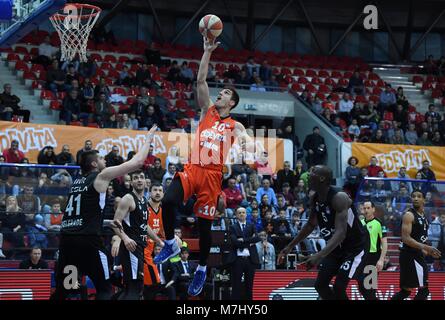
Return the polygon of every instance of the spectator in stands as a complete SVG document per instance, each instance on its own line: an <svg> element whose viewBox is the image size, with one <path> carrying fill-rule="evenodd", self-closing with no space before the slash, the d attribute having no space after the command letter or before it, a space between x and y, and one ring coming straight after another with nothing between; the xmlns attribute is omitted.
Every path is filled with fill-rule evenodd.
<svg viewBox="0 0 445 320"><path fill-rule="evenodd" d="M305 89L300 96L301 99L310 105L312 104L312 99L311 95L309 91Z"/></svg>
<svg viewBox="0 0 445 320"><path fill-rule="evenodd" d="M140 86L144 86L148 88L151 88L152 86L152 81L151 74L148 68L148 64L143 62L142 67L143 68L139 68L136 73L135 80L135 85Z"/></svg>
<svg viewBox="0 0 445 320"><path fill-rule="evenodd" d="M427 60L426 61L424 66L426 74L431 75L437 75L438 73L438 67L436 62L433 57L433 55L429 55Z"/></svg>
<svg viewBox="0 0 445 320"><path fill-rule="evenodd" d="M121 129L132 130L134 129L131 124L129 118L128 113L124 113L120 115L118 123L118 128Z"/></svg>
<svg viewBox="0 0 445 320"><path fill-rule="evenodd" d="M405 185L401 185L399 190L394 197L392 201L392 205L395 210L400 214L398 215L402 215L408 207L410 205L411 201L410 193L408 191L408 187ZM386 196L390 196L389 192Z"/></svg>
<svg viewBox="0 0 445 320"><path fill-rule="evenodd" d="M440 56L442 57L439 59L437 66L438 64L438 72L440 77L441 77L445 76L445 58L444 56Z"/></svg>
<svg viewBox="0 0 445 320"><path fill-rule="evenodd" d="M58 60L54 59L53 62L46 75L47 77L46 81L49 89L55 94L53 95L57 95L57 92L62 91L66 91L66 73L59 68L59 64Z"/></svg>
<svg viewBox="0 0 445 320"><path fill-rule="evenodd" d="M86 140L84 144L84 147L77 152L76 155L76 161L77 165L81 165L80 164L81 157L83 153L89 151L93 149L93 144L91 140Z"/></svg>
<svg viewBox="0 0 445 320"><path fill-rule="evenodd" d="M247 182L245 185L245 191L248 198L248 199L253 198L255 198L256 200L257 191L260 187L260 180L256 172L253 172L249 174L249 177Z"/></svg>
<svg viewBox="0 0 445 320"><path fill-rule="evenodd" d="M268 60L264 60L260 67L259 74L260 77L263 82L268 86L272 85L268 82L272 79L272 68L268 62Z"/></svg>
<svg viewBox="0 0 445 320"><path fill-rule="evenodd" d="M56 198L52 201L50 213L45 215L44 220L44 224L48 231L53 232L59 232L61 228L62 218L63 218L63 214L61 211L61 205L60 200Z"/></svg>
<svg viewBox="0 0 445 320"><path fill-rule="evenodd" d="M79 65L78 71L80 76L85 79L86 78L91 78L95 76L96 72L97 66L94 60L91 59L90 55L87 54L87 61L85 62L81 62Z"/></svg>
<svg viewBox="0 0 445 320"><path fill-rule="evenodd" d="M274 226L274 233L278 236L274 239L274 243L278 251L281 251L284 247L291 239L291 231L289 222L287 218L287 213L285 209L281 209L278 213L278 217L277 217L273 220Z"/></svg>
<svg viewBox="0 0 445 320"><path fill-rule="evenodd" d="M176 60L174 60L171 65L167 75L166 80L170 81L175 84L180 80L181 74L180 76L181 70Z"/></svg>
<svg viewBox="0 0 445 320"><path fill-rule="evenodd" d="M417 143L418 137L416 128L414 123L411 123L408 125L408 129L405 134L405 142L410 145L416 145Z"/></svg>
<svg viewBox="0 0 445 320"><path fill-rule="evenodd" d="M35 213L40 212L41 205L39 197L34 194L34 187L30 184L24 186L23 190L23 194L21 194L17 196L17 201L18 205L22 210L25 213L30 213L34 214Z"/></svg>
<svg viewBox="0 0 445 320"><path fill-rule="evenodd" d="M87 78L84 78L83 82L80 88L81 96L84 102L87 103L94 100L94 86L92 83L90 78L89 77L85 77Z"/></svg>
<svg viewBox="0 0 445 320"><path fill-rule="evenodd" d="M124 65L122 70L121 70L119 74L119 78L117 79L116 84L120 85L129 86L132 84L131 74L129 72L129 67L126 65Z"/></svg>
<svg viewBox="0 0 445 320"><path fill-rule="evenodd" d="M74 158L72 154L70 152L70 146L66 144L65 143L62 147L62 151L57 155L56 156L56 164L60 165L71 164L75 164Z"/></svg>
<svg viewBox="0 0 445 320"><path fill-rule="evenodd" d="M43 42L39 45L38 50L38 56L34 59L32 61L33 64L41 64L46 68L51 65L53 59L56 59L56 56L59 50L59 49L51 45L51 40L49 36L46 36Z"/></svg>
<svg viewBox="0 0 445 320"><path fill-rule="evenodd" d="M282 195L283 195L287 205L291 205L294 203L295 199L294 194L293 196L293 191L291 191L291 188L289 183L285 182L282 187Z"/></svg>
<svg viewBox="0 0 445 320"><path fill-rule="evenodd" d="M57 160L56 156L54 152L54 148L51 146L46 146L39 152L38 157L38 164L53 164L51 165L57 164Z"/></svg>
<svg viewBox="0 0 445 320"><path fill-rule="evenodd" d="M390 141L391 144L397 144L401 145L405 144L405 141L402 129L397 129L395 132L394 137L391 138Z"/></svg>
<svg viewBox="0 0 445 320"><path fill-rule="evenodd" d="M295 201L306 204L308 200L308 189L303 179L300 179L297 184L296 188L295 188L293 193L295 198Z"/></svg>
<svg viewBox="0 0 445 320"><path fill-rule="evenodd" d="M180 153L180 149L175 145L174 145L169 149L168 154L168 155L166 158L166 167L169 168L167 167L171 164L170 163L175 165L176 166L178 170L182 170L183 164L182 165L183 160L181 157Z"/></svg>
<svg viewBox="0 0 445 320"><path fill-rule="evenodd" d="M441 259L440 260L440 266L442 271L444 271L445 269L445 212L443 211L441 211L439 216L440 228L440 235L438 247L442 255Z"/></svg>
<svg viewBox="0 0 445 320"><path fill-rule="evenodd" d="M429 103L428 110L425 114L425 119L428 119L426 118L431 117L434 125L439 125L437 124L441 121L441 117L439 113L437 112L436 107L434 104L430 104Z"/></svg>
<svg viewBox="0 0 445 320"><path fill-rule="evenodd" d="M397 104L397 106L393 116L394 121L398 123L398 127L399 127L405 130L407 127L408 118L408 114L407 112L401 104Z"/></svg>
<svg viewBox="0 0 445 320"><path fill-rule="evenodd" d="M256 73L258 75L260 75L260 66L254 61L254 57L253 56L249 56L245 65L245 69L247 72L247 76L251 78L253 78L254 73Z"/></svg>
<svg viewBox="0 0 445 320"><path fill-rule="evenodd" d="M385 136L383 135L383 131L380 129L378 129L373 137L372 137L370 142L375 143L385 144L387 142Z"/></svg>
<svg viewBox="0 0 445 320"><path fill-rule="evenodd" d="M174 179L173 178L176 172L176 165L173 163L172 163L167 167L167 171L164 175L162 181L163 184L165 184L165 180L168 178Z"/></svg>
<svg viewBox="0 0 445 320"><path fill-rule="evenodd" d="M183 61L182 66L181 64L180 78L180 82L185 83L183 84L187 85L193 82L194 76L193 70L189 67L187 61Z"/></svg>
<svg viewBox="0 0 445 320"><path fill-rule="evenodd" d="M252 84L253 78L248 75L247 71L243 69L243 70L240 71L240 75L238 81L237 79L237 84L243 85L247 86Z"/></svg>
<svg viewBox="0 0 445 320"><path fill-rule="evenodd" d="M105 156L106 166L109 167L117 166L123 163L124 161L123 157L119 155L119 150L118 146L114 145L112 146L112 150Z"/></svg>
<svg viewBox="0 0 445 320"><path fill-rule="evenodd" d="M27 231L28 238L29 244L32 248L33 247L37 246L44 249L48 248L48 240L46 235L48 231L48 230L44 225L44 219L41 214L36 214L30 226L28 226Z"/></svg>
<svg viewBox="0 0 445 320"><path fill-rule="evenodd" d="M318 126L313 128L313 133L307 136L306 137L303 144L303 148L307 151L307 155L306 160L308 167L315 166L313 165L323 164L325 159L327 155L327 151L324 139L320 134L320 130Z"/></svg>
<svg viewBox="0 0 445 320"><path fill-rule="evenodd" d="M253 209L252 209L250 213L247 214L247 223L252 224L255 226L257 234L263 230L262 220L259 216L259 209L257 208Z"/></svg>
<svg viewBox="0 0 445 320"><path fill-rule="evenodd" d="M69 93L64 99L62 105L62 109L60 113L60 120L62 120L68 125L73 121L77 121L80 119L81 109L81 102L78 95L78 91L77 90L73 90L69 92Z"/></svg>
<svg viewBox="0 0 445 320"><path fill-rule="evenodd" d="M367 173L369 177L377 177L379 171L384 171L381 167L377 165L378 161L376 157L374 156L373 155L370 159L370 163L368 167L367 168Z"/></svg>
<svg viewBox="0 0 445 320"><path fill-rule="evenodd" d="M4 239L12 243L13 247L24 247L22 231L24 233L26 224L25 217L22 213L22 209L18 206L17 198L14 196L8 196L6 199L6 208L5 215L3 220L1 232L4 236Z"/></svg>
<svg viewBox="0 0 445 320"><path fill-rule="evenodd" d="M355 119L352 119L352 123L351 124L348 128L348 132L351 136L352 140L355 136L356 137L358 138L360 135L360 129L358 125L357 119L353 118Z"/></svg>
<svg viewBox="0 0 445 320"><path fill-rule="evenodd" d="M408 110L409 103L405 95L404 94L403 87L398 86L396 94L397 105L402 105L403 109L406 111L407 108Z"/></svg>
<svg viewBox="0 0 445 320"><path fill-rule="evenodd" d="M152 105L148 105L146 113L145 118L142 118L142 123L141 127L148 128L146 129L150 128L155 124L157 124L159 128L161 128L162 131L164 127L164 123L162 120L155 111L155 107Z"/></svg>
<svg viewBox="0 0 445 320"><path fill-rule="evenodd" d="M166 173L166 171L163 167L162 169L161 160L162 159L156 158L154 162L154 165L151 169L150 166L147 170L148 177L152 180L153 183L161 183L163 182L163 178Z"/></svg>
<svg viewBox="0 0 445 320"><path fill-rule="evenodd" d="M281 191L284 183L286 182L290 185L292 189L296 186L296 180L295 173L291 170L291 166L289 161L285 161L283 167L284 165L284 168L278 171L277 174L277 178L275 182L275 185L276 189Z"/></svg>
<svg viewBox="0 0 445 320"><path fill-rule="evenodd" d="M365 96L366 92L365 91L365 87L363 81L364 80L360 77L360 73L357 71L355 71L349 80L348 89L347 87L348 92L352 95L354 95L357 93L363 96Z"/></svg>
<svg viewBox="0 0 445 320"><path fill-rule="evenodd" d="M277 199L275 193L275 192L270 186L270 180L268 179L263 179L262 182L262 187L258 188L256 194L256 199L258 202L262 202L262 197L265 193L268 197L267 205L277 206Z"/></svg>
<svg viewBox="0 0 445 320"><path fill-rule="evenodd" d="M416 173L419 174L420 172L421 176L421 179L426 180L436 181L435 173L431 170L429 161L428 160L424 160L422 163L422 169L421 169Z"/></svg>
<svg viewBox="0 0 445 320"><path fill-rule="evenodd" d="M344 93L343 97L339 102L339 115L348 125L350 122L350 113L354 106L353 101L350 100L350 98L349 94L345 93Z"/></svg>
<svg viewBox="0 0 445 320"><path fill-rule="evenodd" d="M92 116L94 120L101 128L105 126L103 125L108 121L110 116L113 111L113 107L112 106L107 100L106 94L105 93L101 93L99 94L99 98L94 104L94 113Z"/></svg>
<svg viewBox="0 0 445 320"><path fill-rule="evenodd" d="M441 135L439 131L435 131L432 139L431 139L433 146L444 146L444 140Z"/></svg>
<svg viewBox="0 0 445 320"><path fill-rule="evenodd" d="M324 109L322 105L322 101L321 100L317 95L311 105L312 109L316 114L321 115L321 114Z"/></svg>
<svg viewBox="0 0 445 320"><path fill-rule="evenodd" d="M25 157L24 153L23 152L19 150L19 144L18 140L12 140L11 143L10 148L6 149L3 150L3 154L6 163L21 163L21 162Z"/></svg>
<svg viewBox="0 0 445 320"><path fill-rule="evenodd" d="M253 171L248 164L246 164L244 156L244 153L241 152L237 154L237 158L234 164L233 164L228 167L230 176L231 175L237 176L240 175L241 177L241 183L246 184L248 177Z"/></svg>
<svg viewBox="0 0 445 320"><path fill-rule="evenodd" d="M260 264L260 269L263 270L275 270L276 268L276 257L274 245L267 241L267 235L265 231L258 232L258 236L262 240L256 243L256 248L258 253Z"/></svg>
<svg viewBox="0 0 445 320"><path fill-rule="evenodd" d="M230 210L229 211L228 216L232 217L235 210L238 206L240 206L243 199L243 196L240 190L236 188L236 180L233 176L228 179L228 187L223 190L224 194L225 192L227 206L225 207Z"/></svg>
<svg viewBox="0 0 445 320"><path fill-rule="evenodd" d="M36 247L33 247L30 253L30 258L28 259L23 260L20 262L19 269L31 269L35 270L44 269L49 269L48 264L45 260L41 258L42 256L42 251L40 247L34 246Z"/></svg>
<svg viewBox="0 0 445 320"><path fill-rule="evenodd" d="M359 159L353 156L347 160L348 166L345 172L345 189L349 191L351 193L355 194L355 190L358 188L360 180L360 168L358 167Z"/></svg>
<svg viewBox="0 0 445 320"><path fill-rule="evenodd" d="M23 122L29 122L30 112L29 110L20 109L22 108L18 105L21 101L18 96L12 94L12 85L6 82L3 87L4 89L3 93L0 94L0 104L4 109L4 116L7 118L3 119L9 121L12 119L12 116L16 116L23 117Z"/></svg>
<svg viewBox="0 0 445 320"><path fill-rule="evenodd" d="M65 79L66 86L66 90L69 91L73 88L72 87L71 84L73 80L77 80L78 83L79 81L79 76L73 64L69 64L66 73L66 81Z"/></svg>
<svg viewBox="0 0 445 320"><path fill-rule="evenodd" d="M111 91L106 82L106 79L102 77L101 77L98 84L95 86L94 91L95 100L99 100L100 95L103 93L105 94L107 101L109 101L111 95Z"/></svg>
<svg viewBox="0 0 445 320"><path fill-rule="evenodd" d="M254 170L256 170L261 179L265 178L267 179L271 179L273 174L273 171L269 163L268 157L268 153L267 151L263 151L260 156L256 159L253 165Z"/></svg>
<svg viewBox="0 0 445 320"><path fill-rule="evenodd" d="M424 131L421 135L417 140L416 145L423 146L433 146L432 142L429 138L429 135L427 131Z"/></svg>
<svg viewBox="0 0 445 320"><path fill-rule="evenodd" d="M250 86L250 91L265 92L266 92L266 90L261 79L257 76L256 75L253 79L254 83Z"/></svg>
<svg viewBox="0 0 445 320"><path fill-rule="evenodd" d="M336 111L335 107L335 103L332 101L332 97L333 96L329 95L325 98L327 99L322 103L323 109L328 109L333 113L337 112Z"/></svg>
<svg viewBox="0 0 445 320"><path fill-rule="evenodd" d="M385 85L385 90L382 91L380 95L379 103L378 108L380 114L383 115L384 112L387 111L393 112L395 109L397 101L395 95L392 91L390 83Z"/></svg>
<svg viewBox="0 0 445 320"><path fill-rule="evenodd" d="M147 157L144 162L143 167L143 168L146 173L149 168L153 168L155 164L155 162L158 158L157 157L153 155L154 148L153 145L150 145L149 151Z"/></svg>

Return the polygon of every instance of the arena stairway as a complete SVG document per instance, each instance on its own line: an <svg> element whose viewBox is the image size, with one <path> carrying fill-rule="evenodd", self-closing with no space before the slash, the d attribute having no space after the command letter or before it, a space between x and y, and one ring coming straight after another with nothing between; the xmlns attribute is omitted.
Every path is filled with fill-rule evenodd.
<svg viewBox="0 0 445 320"><path fill-rule="evenodd" d="M390 83L393 89L397 89L398 87L402 87L405 95L411 105L415 106L417 111L422 114L426 113L428 110L428 105L434 101L431 98L423 94L421 89L416 86L412 81L413 75L409 74L401 74L401 68L396 66L382 66L373 68L374 72L379 75L382 80L388 83Z"/></svg>
<svg viewBox="0 0 445 320"><path fill-rule="evenodd" d="M30 122L37 123L56 124L58 119L51 111L50 109L44 107L40 102L40 98L33 95L32 91L25 86L24 80L17 77L17 71L12 68L11 69L11 65L3 62L4 63L0 63L0 84L3 91L3 85L6 83L10 83L12 86L12 94L17 95L22 101L18 104L25 109L31 111Z"/></svg>

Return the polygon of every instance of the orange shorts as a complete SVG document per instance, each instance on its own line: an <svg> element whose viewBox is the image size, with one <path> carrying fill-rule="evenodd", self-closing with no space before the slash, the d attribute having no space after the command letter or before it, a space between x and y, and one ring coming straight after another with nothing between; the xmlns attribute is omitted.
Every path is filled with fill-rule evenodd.
<svg viewBox="0 0 445 320"><path fill-rule="evenodd" d="M194 206L194 212L197 217L213 220L216 210L218 198L221 192L222 172L216 170L204 169L196 165L186 164L183 172L177 172L177 174L180 178L184 191L184 202L186 201L195 194L197 196L197 200Z"/></svg>
<svg viewBox="0 0 445 320"><path fill-rule="evenodd" d="M148 248L144 248L144 267L143 271L144 275L144 285L147 286L155 285L159 283L160 283L160 278L158 269L156 265L154 264L152 254L152 250Z"/></svg>

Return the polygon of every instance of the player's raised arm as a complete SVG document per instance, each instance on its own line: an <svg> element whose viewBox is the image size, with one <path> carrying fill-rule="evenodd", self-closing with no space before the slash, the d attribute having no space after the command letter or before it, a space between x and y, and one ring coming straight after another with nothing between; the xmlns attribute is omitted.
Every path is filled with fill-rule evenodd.
<svg viewBox="0 0 445 320"><path fill-rule="evenodd" d="M130 161L125 162L120 165L106 168L100 172L95 181L94 184L95 189L99 192L106 192L109 184L112 180L120 176L122 176L142 167L147 156L153 139L154 133L158 127L155 124L149 131L145 142L141 149L136 154Z"/></svg>
<svg viewBox="0 0 445 320"><path fill-rule="evenodd" d="M421 250L428 255L430 255L436 258L440 257L441 255L440 251L434 247L423 244L415 240L411 237L412 227L414 220L414 216L409 210L402 216L402 222L401 239L403 243L412 248L416 249Z"/></svg>
<svg viewBox="0 0 445 320"><path fill-rule="evenodd" d="M220 44L219 42L215 43L214 41L204 37L204 52L200 62L197 78L197 98L198 104L201 109L201 117L203 117L209 108L212 104L210 97L208 85L206 81L208 72L208 68L210 60L211 54L218 46Z"/></svg>
<svg viewBox="0 0 445 320"><path fill-rule="evenodd" d="M114 220L119 221L121 223L129 213L129 212L134 210L135 205L133 197L129 194L126 194L119 203L119 204L114 216ZM130 238L124 231L123 229L113 228L114 232L120 237L127 249L131 252L135 251L137 246L135 241Z"/></svg>

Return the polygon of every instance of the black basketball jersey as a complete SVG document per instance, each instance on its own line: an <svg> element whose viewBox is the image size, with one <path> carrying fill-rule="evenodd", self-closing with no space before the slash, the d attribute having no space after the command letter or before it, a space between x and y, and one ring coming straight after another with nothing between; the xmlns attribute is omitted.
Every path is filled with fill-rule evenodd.
<svg viewBox="0 0 445 320"><path fill-rule="evenodd" d="M419 214L414 208L409 208L411 209L406 210L410 212L414 215L414 219L412 224L411 237L416 241L425 244L428 239L428 230L429 226L426 217ZM400 244L400 250L409 251L419 253L422 251L411 247L402 242Z"/></svg>
<svg viewBox="0 0 445 320"><path fill-rule="evenodd" d="M320 229L320 235L324 240L329 241L335 232L335 225L336 211L334 210L332 200L338 192L332 187L330 187L326 202L318 202L318 194L314 195L313 208L317 215L318 224ZM339 253L352 252L364 249L365 241L365 230L362 224L359 220L355 209L352 207L348 209L347 232L346 237L343 241L332 253Z"/></svg>
<svg viewBox="0 0 445 320"><path fill-rule="evenodd" d="M70 188L68 196L68 200L65 208L61 226L61 233L67 235L83 235L81 236L93 235L98 236L101 232L103 221L103 209L105 206L106 193L100 193L95 190L94 186L94 182L99 172L93 172L89 174L76 179Z"/></svg>
<svg viewBox="0 0 445 320"><path fill-rule="evenodd" d="M147 240L147 231L148 227L147 223L148 215L148 210L147 201L145 197L140 200L135 194L134 192L129 193L132 195L135 203L135 209L128 214L123 221L123 227L125 234L126 234L139 245L146 246Z"/></svg>

